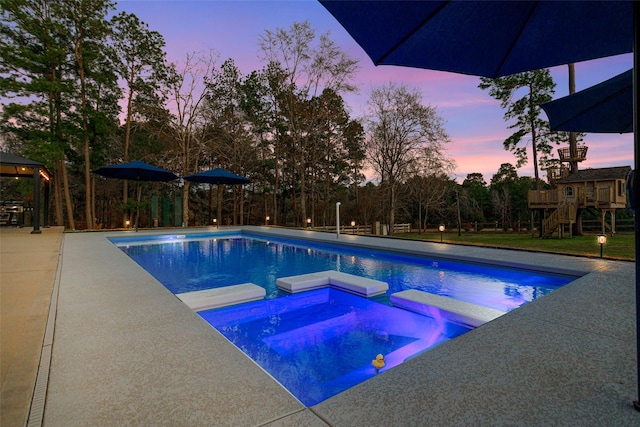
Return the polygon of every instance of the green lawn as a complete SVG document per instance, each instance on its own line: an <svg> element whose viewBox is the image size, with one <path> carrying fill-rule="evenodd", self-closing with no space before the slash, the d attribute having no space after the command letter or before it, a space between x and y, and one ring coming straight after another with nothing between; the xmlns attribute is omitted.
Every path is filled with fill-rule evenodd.
<svg viewBox="0 0 640 427"><path fill-rule="evenodd" d="M447 243L516 249L586 256L591 257L600 257L600 246L597 242L597 235L591 235L567 237L561 239L555 237L544 239L537 237L532 237L531 234L494 232L484 232L476 233L463 231L459 237L457 231L453 230L442 234L443 243ZM607 242L603 247L603 258L627 260L635 260L635 244L634 233L618 233L614 236L607 236ZM420 233L409 233L395 234L394 237L401 238L433 241L440 242L441 237L439 232Z"/></svg>

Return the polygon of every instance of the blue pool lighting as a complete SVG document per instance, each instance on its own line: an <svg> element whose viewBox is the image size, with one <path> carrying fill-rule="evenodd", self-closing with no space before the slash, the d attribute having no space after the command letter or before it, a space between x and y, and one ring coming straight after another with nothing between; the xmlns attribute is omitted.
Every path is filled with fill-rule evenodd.
<svg viewBox="0 0 640 427"><path fill-rule="evenodd" d="M121 249L174 294L180 295L235 286L264 288L265 299L227 307L203 311L197 313L276 379L304 404L311 406L404 362L419 354L469 331L478 323L464 321L470 317L457 315L452 311L414 302L412 297L403 303L407 309L392 307L390 295L401 292L426 296L426 301L434 301L428 295L458 303L444 305L472 307L477 311L508 312L545 295L574 280L575 276L434 258L429 256L404 253L232 231L219 233L140 236L110 239ZM350 294L333 288L326 288L291 294L278 288L276 279L321 272L329 270L386 282L390 288L385 294L369 298ZM378 354L383 355L385 366L378 370L372 363Z"/></svg>
<svg viewBox="0 0 640 427"><path fill-rule="evenodd" d="M471 330L471 328L450 322L445 318L432 318L382 304L337 290L327 288L270 300L259 301L236 306L200 312L200 316L219 331L283 385L306 406L314 405L376 375L376 370L372 363L378 354L384 354L385 366L379 370L380 374L414 356Z"/></svg>

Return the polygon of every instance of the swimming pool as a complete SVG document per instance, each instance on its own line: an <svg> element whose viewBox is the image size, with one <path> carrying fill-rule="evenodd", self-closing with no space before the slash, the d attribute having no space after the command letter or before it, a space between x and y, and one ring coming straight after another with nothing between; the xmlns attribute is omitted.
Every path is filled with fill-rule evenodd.
<svg viewBox="0 0 640 427"><path fill-rule="evenodd" d="M386 363L382 372L474 328L456 322L444 312L433 312L426 316L390 306L389 295L404 290L415 289L507 312L547 294L576 278L572 276L454 261L373 249L239 232L225 233L112 238L113 242L173 293L178 294L251 282L266 288L266 299L229 307L198 312L201 317L231 341L307 406L316 404L378 374L371 362L381 353ZM390 290L384 295L368 299L332 289L322 289L291 295L279 290L275 284L278 277L334 270L387 282Z"/></svg>
<svg viewBox="0 0 640 427"><path fill-rule="evenodd" d="M476 264L349 246L291 239L247 233L156 236L110 239L119 247L173 293L177 294L250 282L265 288L267 300L286 295L276 287L276 278L328 270L334 270L387 282L390 286L387 295L375 299L388 305L388 295L411 288L507 312L545 295L574 280L574 276Z"/></svg>

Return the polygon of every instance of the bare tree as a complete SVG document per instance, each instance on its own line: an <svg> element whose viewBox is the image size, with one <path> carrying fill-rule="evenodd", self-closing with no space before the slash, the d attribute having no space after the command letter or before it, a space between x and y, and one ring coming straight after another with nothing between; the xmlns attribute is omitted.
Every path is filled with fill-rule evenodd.
<svg viewBox="0 0 640 427"><path fill-rule="evenodd" d="M397 204L396 195L399 185L408 178L409 172L416 169L421 152L429 147L435 150L449 139L443 127L444 121L437 113L434 107L422 104L421 94L416 90L411 90L403 85L397 86L391 82L390 84L374 89L368 102L368 121L367 125L368 137L368 161L379 177L381 186L385 188L389 225L392 233Z"/></svg>
<svg viewBox="0 0 640 427"><path fill-rule="evenodd" d="M208 55L192 53L187 54L184 65L172 64L168 84L168 91L169 101L168 108L171 113L166 131L176 145L180 172L182 176L188 175L197 169L197 156L203 148L204 126L201 110L201 105L206 95L204 79L211 75L218 56L211 50ZM189 214L188 198L189 194L189 183L185 180L182 190L183 203L182 207L183 225L188 226Z"/></svg>

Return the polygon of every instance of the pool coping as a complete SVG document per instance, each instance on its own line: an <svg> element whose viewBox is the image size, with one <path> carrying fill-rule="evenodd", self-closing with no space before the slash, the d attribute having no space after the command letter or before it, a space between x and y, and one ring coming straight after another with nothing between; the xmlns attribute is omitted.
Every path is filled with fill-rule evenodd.
<svg viewBox="0 0 640 427"><path fill-rule="evenodd" d="M226 232L242 230L260 234L307 239L430 254L442 258L472 260L491 259L493 264L538 270L585 273L580 279L515 311L308 409L112 244L105 237L131 235L132 232L66 233L58 281L59 295L44 420L44 425L109 425L126 419L130 423L254 425L412 425L428 423L439 425L496 423L503 424L545 424L610 422L613 418L621 425L637 424L640 414L630 406L636 392L635 372L634 263L575 257L351 235L334 235L304 230L244 226L222 228ZM213 228L175 230L139 231L139 235L215 232Z"/></svg>

